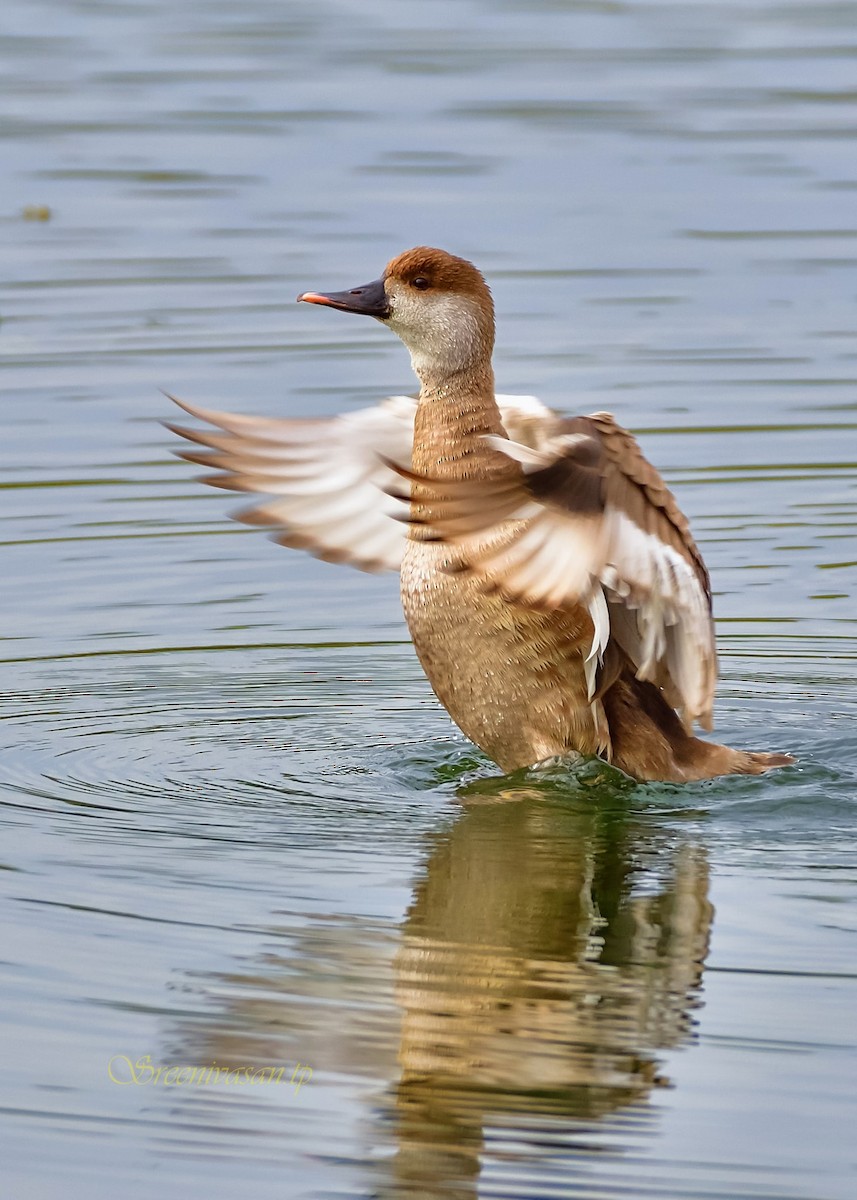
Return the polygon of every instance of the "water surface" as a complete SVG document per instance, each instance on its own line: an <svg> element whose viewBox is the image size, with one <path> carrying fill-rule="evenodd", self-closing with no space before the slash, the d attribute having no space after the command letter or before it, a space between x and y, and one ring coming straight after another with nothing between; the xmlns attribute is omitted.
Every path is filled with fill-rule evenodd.
<svg viewBox="0 0 857 1200"><path fill-rule="evenodd" d="M703 1197L852 1200L855 1170L857 947L857 620L857 219L857 4L578 3L555 0L187 2L7 2L0 39L0 179L3 553L2 952L4 1194L26 1197L289 1196ZM163 388L216 407L288 415L345 411L412 387L406 352L383 328L292 302L303 288L350 286L375 276L391 254L421 241L470 256L488 273L498 306L497 383L569 411L611 410L638 434L688 511L713 576L722 668L716 731L726 742L798 753L800 766L763 779L633 788L597 771L500 780L436 706L406 638L394 580L360 576L280 550L225 519L230 506L172 458ZM137 1061L161 1068L228 1067L227 1081L167 1085ZM281 1083L236 1083L245 1068L285 1071Z"/></svg>

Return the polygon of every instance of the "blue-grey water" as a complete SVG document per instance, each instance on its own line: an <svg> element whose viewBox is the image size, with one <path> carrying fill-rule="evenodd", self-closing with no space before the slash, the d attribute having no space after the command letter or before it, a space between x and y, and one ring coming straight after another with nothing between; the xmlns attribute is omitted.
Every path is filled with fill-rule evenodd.
<svg viewBox="0 0 857 1200"><path fill-rule="evenodd" d="M857 440L857 2L570 0L6 0L0 20L0 460L2 467L0 1106L2 1195L27 1200L175 1197L435 1197L852 1200L857 1188ZM228 520L229 498L201 487L157 420L172 415L160 388L215 407L277 415L334 414L413 387L406 352L381 326L292 302L300 289L348 287L375 277L392 254L422 242L472 257L490 277L498 308L497 384L569 411L611 410L637 433L688 511L713 576L722 666L716 733L732 743L797 753L800 765L762 779L626 789L597 770L501 780L437 707L406 637L394 579L357 575L280 549Z"/></svg>

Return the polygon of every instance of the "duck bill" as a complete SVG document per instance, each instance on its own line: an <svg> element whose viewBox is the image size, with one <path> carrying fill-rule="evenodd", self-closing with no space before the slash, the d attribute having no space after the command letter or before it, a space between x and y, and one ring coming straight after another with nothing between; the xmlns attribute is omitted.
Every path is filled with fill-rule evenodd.
<svg viewBox="0 0 857 1200"><path fill-rule="evenodd" d="M368 284L345 291L329 293L305 292L297 297L298 302L306 302L330 307L341 311L370 316L383 320L390 316L389 303L382 278Z"/></svg>

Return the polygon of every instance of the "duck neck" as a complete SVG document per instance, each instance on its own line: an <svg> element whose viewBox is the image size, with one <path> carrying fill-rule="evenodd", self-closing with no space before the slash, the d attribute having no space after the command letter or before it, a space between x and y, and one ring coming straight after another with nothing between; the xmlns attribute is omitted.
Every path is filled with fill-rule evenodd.
<svg viewBox="0 0 857 1200"><path fill-rule="evenodd" d="M489 474L500 456L483 441L484 434L505 435L495 397L493 371L490 361L475 364L450 374L438 375L420 372L421 388L415 420L413 463L414 469L437 478L461 477L465 473L472 478Z"/></svg>

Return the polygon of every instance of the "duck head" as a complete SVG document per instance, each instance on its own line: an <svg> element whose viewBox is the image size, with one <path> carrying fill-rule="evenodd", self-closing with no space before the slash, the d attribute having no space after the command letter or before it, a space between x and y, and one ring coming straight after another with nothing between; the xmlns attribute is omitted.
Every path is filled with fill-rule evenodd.
<svg viewBox="0 0 857 1200"><path fill-rule="evenodd" d="M452 374L490 361L494 339L494 313L491 293L481 273L468 261L432 247L417 247L400 254L389 262L380 279L346 291L328 293L304 292L296 299L349 312L375 317L394 331L409 349L415 373L422 379Z"/></svg>

